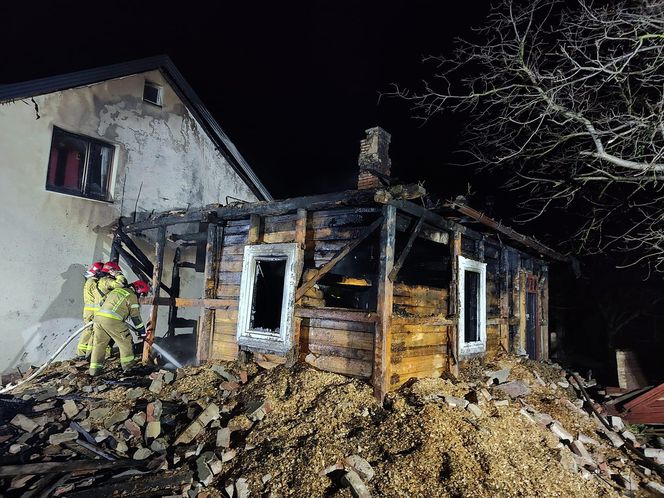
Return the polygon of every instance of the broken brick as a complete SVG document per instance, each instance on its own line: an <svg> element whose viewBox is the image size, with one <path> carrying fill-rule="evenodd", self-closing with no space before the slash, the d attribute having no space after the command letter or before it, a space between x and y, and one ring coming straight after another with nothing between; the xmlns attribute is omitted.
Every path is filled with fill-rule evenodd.
<svg viewBox="0 0 664 498"><path fill-rule="evenodd" d="M145 448L139 448L134 454L132 457L135 460L144 460L148 458L152 453L151 449Z"/></svg>
<svg viewBox="0 0 664 498"><path fill-rule="evenodd" d="M140 438L141 436L141 430L139 426L132 420L131 419L127 419L124 423L124 427L128 430L131 435L136 438Z"/></svg>
<svg viewBox="0 0 664 498"><path fill-rule="evenodd" d="M230 447L230 438L231 432L229 428L223 428L217 431L216 440L216 446L226 448Z"/></svg>
<svg viewBox="0 0 664 498"><path fill-rule="evenodd" d="M150 423L149 421L145 430L145 435L146 439L149 438L155 438L159 436L161 432L161 425L160 421L151 421Z"/></svg>
<svg viewBox="0 0 664 498"><path fill-rule="evenodd" d="M192 441L212 419L219 417L219 409L217 405L211 402L206 409L180 434L174 443L175 445L182 444L186 444Z"/></svg>
<svg viewBox="0 0 664 498"><path fill-rule="evenodd" d="M49 443L52 445L56 445L65 442L73 441L78 439L78 432L71 430L66 430L62 433L53 434L49 436Z"/></svg>
<svg viewBox="0 0 664 498"><path fill-rule="evenodd" d="M163 408L162 402L160 400L156 400L148 404L146 410L146 418L147 422L150 422L160 420Z"/></svg>
<svg viewBox="0 0 664 498"><path fill-rule="evenodd" d="M348 470L354 470L364 481L368 482L372 480L375 474L375 472L367 460L360 456L356 454L346 457L344 461L346 465L351 468Z"/></svg>
<svg viewBox="0 0 664 498"><path fill-rule="evenodd" d="M69 399L65 400L63 406L63 410L68 419L72 419L80 412L79 408L73 400Z"/></svg>
<svg viewBox="0 0 664 498"><path fill-rule="evenodd" d="M11 419L10 424L23 430L27 432L32 432L39 427L39 424L22 414L17 414Z"/></svg>
<svg viewBox="0 0 664 498"><path fill-rule="evenodd" d="M350 487L352 495L356 498L371 498L371 495L366 485L359 476L356 472L351 470L344 475L341 480L343 484Z"/></svg>

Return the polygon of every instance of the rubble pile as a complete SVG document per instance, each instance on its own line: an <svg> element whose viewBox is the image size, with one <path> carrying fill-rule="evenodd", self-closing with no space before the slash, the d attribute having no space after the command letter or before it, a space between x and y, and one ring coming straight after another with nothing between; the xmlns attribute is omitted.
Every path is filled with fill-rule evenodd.
<svg viewBox="0 0 664 498"><path fill-rule="evenodd" d="M636 436L616 418L611 419L615 429L610 431L584 409L564 371L556 366L506 356L491 364L470 364L459 379L426 379L410 382L378 404L367 383L300 365L290 369L280 366L267 371L252 364L218 364L172 371L147 369L122 378L118 368L103 378L89 378L82 363L63 362L52 366L37 380L14 390L11 396L0 398L0 485L7 496L115 497L119 496L250 497L450 496L467 497L520 496L650 496L664 489L658 475L623 448L625 437L639 444ZM645 452L656 460L664 450L649 447Z"/></svg>

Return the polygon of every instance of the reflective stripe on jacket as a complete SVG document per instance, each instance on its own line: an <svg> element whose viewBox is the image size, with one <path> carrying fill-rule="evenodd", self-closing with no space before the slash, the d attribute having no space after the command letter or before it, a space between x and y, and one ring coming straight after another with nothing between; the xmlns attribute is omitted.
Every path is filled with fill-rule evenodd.
<svg viewBox="0 0 664 498"><path fill-rule="evenodd" d="M95 316L99 316L125 321L130 316L137 329L143 327L140 315L140 307L137 296L131 289L118 288L112 290L106 297L100 310L95 313Z"/></svg>

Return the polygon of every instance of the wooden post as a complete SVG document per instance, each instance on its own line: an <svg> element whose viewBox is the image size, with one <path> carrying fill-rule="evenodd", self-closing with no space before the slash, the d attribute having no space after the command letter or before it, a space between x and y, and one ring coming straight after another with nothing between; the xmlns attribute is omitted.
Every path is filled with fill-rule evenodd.
<svg viewBox="0 0 664 498"><path fill-rule="evenodd" d="M540 293L541 319L540 331L541 335L541 357L538 359L545 360L549 359L549 281L548 268L543 271L540 281L541 287Z"/></svg>
<svg viewBox="0 0 664 498"><path fill-rule="evenodd" d="M372 377L375 397L382 401L389 388L391 355L391 321L393 309L393 284L389 277L394 264L394 257L396 226L396 207L386 204L383 208L383 221L380 233L380 256L377 295L377 311L376 330L374 342L374 357Z"/></svg>
<svg viewBox="0 0 664 498"><path fill-rule="evenodd" d="M449 295L449 313L454 321L454 325L449 326L450 331L448 345L448 360L449 370L452 375L456 377L459 375L459 355L458 346L459 320L464 319L459 314L460 306L459 306L458 283L458 258L461 253L461 232L454 231L452 235L453 239L450 245L450 253L451 275Z"/></svg>
<svg viewBox="0 0 664 498"><path fill-rule="evenodd" d="M509 352L509 281L510 277L509 258L509 252L506 247L502 247L501 250L499 264L499 270L500 280L499 284L500 294L499 298L500 300L500 343L505 352Z"/></svg>
<svg viewBox="0 0 664 498"><path fill-rule="evenodd" d="M116 263L119 261L121 245L122 245L122 241L119 233L122 229L118 228L115 233L113 239L111 247L110 256L109 260Z"/></svg>
<svg viewBox="0 0 664 498"><path fill-rule="evenodd" d="M261 231L261 216L257 214L250 214L250 226L248 234L248 238L247 245L253 245L260 243Z"/></svg>
<svg viewBox="0 0 664 498"><path fill-rule="evenodd" d="M218 267L218 263L216 255L218 254L218 245L223 237L223 226L219 226L211 222L208 226L205 261L203 299L210 299L216 297L216 290ZM197 336L197 359L199 363L205 362L209 359L213 336L214 314L214 310L206 306L201 311Z"/></svg>
<svg viewBox="0 0 664 498"><path fill-rule="evenodd" d="M178 310L175 299L180 297L180 277L179 272L180 266L181 248L177 247L174 254L171 282L171 297L174 298L169 306L168 329L166 336L170 337L175 335L175 327L177 319L177 312Z"/></svg>
<svg viewBox="0 0 664 498"><path fill-rule="evenodd" d="M304 254L306 243L307 219L308 214L306 209L300 208L297 211L297 216L295 228L295 241L303 255L299 260L299 266L295 269L296 273L295 283L298 287L302 277L304 265ZM300 339L301 341L301 328L302 318L295 316L293 319L293 346L287 362L287 366L293 366L299 359L301 348Z"/></svg>
<svg viewBox="0 0 664 498"><path fill-rule="evenodd" d="M150 346L154 338L156 330L158 311L158 307L161 280L163 267L163 261L166 238L166 226L161 226L158 230L157 240L155 244L155 261L152 279L152 303L149 325L146 331L146 336L144 344L142 360L144 364L148 362L149 358Z"/></svg>

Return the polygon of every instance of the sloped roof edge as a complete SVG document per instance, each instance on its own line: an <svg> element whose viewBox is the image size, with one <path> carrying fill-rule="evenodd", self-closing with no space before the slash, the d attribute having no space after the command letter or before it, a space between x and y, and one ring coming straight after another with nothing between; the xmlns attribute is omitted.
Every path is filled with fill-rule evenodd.
<svg viewBox="0 0 664 498"><path fill-rule="evenodd" d="M178 95L237 173L249 186L253 193L261 200L272 200L273 198L210 112L167 55L151 57L69 73L17 83L0 85L0 103L97 83L108 80L159 69Z"/></svg>

